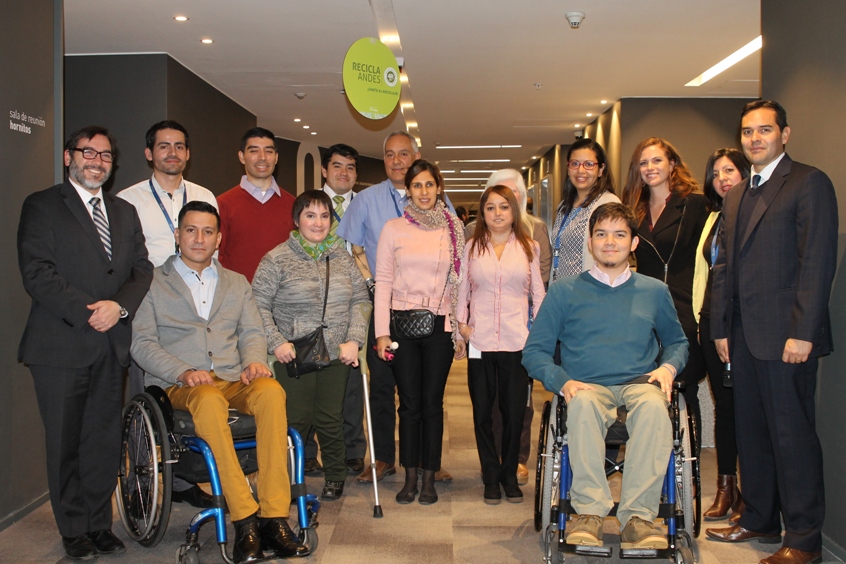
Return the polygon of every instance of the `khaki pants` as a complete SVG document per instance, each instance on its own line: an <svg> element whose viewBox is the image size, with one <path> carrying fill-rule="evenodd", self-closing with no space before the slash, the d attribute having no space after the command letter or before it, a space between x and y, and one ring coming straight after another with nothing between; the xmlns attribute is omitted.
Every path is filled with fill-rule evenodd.
<svg viewBox="0 0 846 564"><path fill-rule="evenodd" d="M567 426L570 459L573 476L571 492L572 504L579 514L597 515L604 518L612 508L613 502L604 469L605 439L607 429L615 422L617 406L626 405L628 409L626 425L629 437L626 447L625 471L623 475L621 499L616 513L622 528L634 516L654 522L659 507L661 490L672 448L672 426L668 413L668 401L659 388L651 384L633 384L605 387L591 383L595 390L580 390L568 404Z"/></svg>
<svg viewBox="0 0 846 564"><path fill-rule="evenodd" d="M166 392L175 409L188 410L192 415L197 435L208 443L216 459L223 491L233 521L244 519L260 510L262 518L288 517L290 502L290 483L287 465L287 429L285 393L277 381L271 378L256 378L248 387L239 381L233 382L221 380L215 376L213 385L202 385L194 387L169 387ZM237 458L230 429L227 423L229 407L255 417L257 429L258 492L259 505L253 498Z"/></svg>

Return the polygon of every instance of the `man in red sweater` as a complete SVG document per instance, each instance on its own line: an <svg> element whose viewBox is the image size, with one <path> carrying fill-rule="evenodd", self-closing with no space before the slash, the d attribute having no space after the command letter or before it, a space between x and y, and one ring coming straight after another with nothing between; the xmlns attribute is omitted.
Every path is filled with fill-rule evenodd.
<svg viewBox="0 0 846 564"><path fill-rule="evenodd" d="M245 174L238 185L221 195L217 200L221 218L221 243L219 249L219 260L224 267L242 274L251 282L261 258L269 251L287 239L294 228L292 213L294 197L279 187L273 175L278 159L274 133L266 129L258 127L249 130L243 135L238 155L245 168Z"/></svg>

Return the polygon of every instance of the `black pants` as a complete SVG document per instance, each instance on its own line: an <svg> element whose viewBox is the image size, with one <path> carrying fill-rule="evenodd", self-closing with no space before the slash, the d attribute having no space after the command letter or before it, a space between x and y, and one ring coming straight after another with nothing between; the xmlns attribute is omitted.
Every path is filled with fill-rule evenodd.
<svg viewBox="0 0 846 564"><path fill-rule="evenodd" d="M815 394L818 360L814 357L802 364L787 364L779 360L760 360L753 357L747 346L740 317L735 314L730 341L735 397L735 410L740 470L743 478L743 493L746 509L738 524L749 530L767 534L781 532L781 519L786 530L782 546L813 552L822 550L821 531L825 515L825 500L821 446L815 430Z"/></svg>
<svg viewBox="0 0 846 564"><path fill-rule="evenodd" d="M120 456L121 428L120 420L123 388L123 369L109 350L89 366L77 369L30 365L36 396L45 431L48 484L52 508L60 534L67 537L73 537L89 532L112 528L112 506L111 499L116 483Z"/></svg>
<svg viewBox="0 0 846 564"><path fill-rule="evenodd" d="M346 459L364 458L367 444L364 433L363 419L364 415L363 394L363 386L360 367L351 367L348 376L344 401L343 412L344 424L343 428ZM318 447L313 427L309 432L305 447L305 455L307 459L317 457Z"/></svg>
<svg viewBox="0 0 846 564"><path fill-rule="evenodd" d="M482 469L483 482L487 484L499 483L516 485L516 475L528 388L526 383L527 375L521 364L522 351L515 352L482 352L482 359L468 359L468 386L473 408L474 425L477 448ZM500 413L502 423L501 438L501 460L492 429L492 408ZM494 408L494 399L498 397L498 409Z"/></svg>
<svg viewBox="0 0 846 564"><path fill-rule="evenodd" d="M688 411L692 416L697 429L696 438L696 444L692 445L695 453L699 453L701 445L701 419L700 406L698 397L699 383L705 376L705 364L697 333L697 327L690 329L685 328L685 334L688 340L689 348L688 359L684 369L676 376L675 381L684 383L684 389L683 394Z"/></svg>
<svg viewBox="0 0 846 564"><path fill-rule="evenodd" d="M715 436L717 452L718 474L734 476L737 472L737 444L735 434L734 397L733 388L724 386L722 377L724 366L718 355L714 344L711 340L710 316L702 315L700 321L700 344L710 383L715 402Z"/></svg>
<svg viewBox="0 0 846 564"><path fill-rule="evenodd" d="M397 384L391 366L380 359L372 347L376 344L374 319L375 315L371 316L366 354L367 364L370 371L369 392L371 415L371 421L373 429L373 443L372 447L376 460L394 465L396 458L396 448L395 435L397 411L395 397L395 391Z"/></svg>
<svg viewBox="0 0 846 564"><path fill-rule="evenodd" d="M419 339L405 339L394 337L399 345L392 365L400 401L399 413L400 463L406 468L421 467L425 470L437 471L441 466L443 435L443 400L446 383L454 355L454 348L451 333L444 331L444 316L436 316L435 321L435 331L430 337Z"/></svg>

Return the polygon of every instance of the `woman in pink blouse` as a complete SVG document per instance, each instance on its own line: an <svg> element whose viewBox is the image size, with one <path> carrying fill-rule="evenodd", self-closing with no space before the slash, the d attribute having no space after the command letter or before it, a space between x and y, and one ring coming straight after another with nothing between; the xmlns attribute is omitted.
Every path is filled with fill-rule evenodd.
<svg viewBox="0 0 846 564"><path fill-rule="evenodd" d="M434 486L435 473L441 466L443 426L443 399L446 382L453 359L464 358L466 345L457 335L456 308L459 280L462 273L461 256L464 248L463 223L444 205L443 182L438 167L423 160L416 160L409 168L405 178L406 192L409 202L401 217L388 221L382 231L377 250L374 311L377 354L383 361L393 339L399 344L392 365L400 400L399 414L400 462L406 471L405 484L396 497L398 504L412 503L418 493L418 466L423 468L419 504L433 504L439 499ZM430 335L416 338L400 335L394 318L397 311L431 312L434 316L434 329Z"/></svg>
<svg viewBox="0 0 846 564"><path fill-rule="evenodd" d="M539 260L540 248L527 231L521 218L521 211L511 190L502 184L486 188L479 203L481 212L473 237L466 245L464 256L465 275L461 282L458 297L458 320L461 337L469 342L468 385L473 407L475 434L485 487L484 499L487 504L498 504L501 499L501 485L509 502L522 502L522 493L517 484L517 469L524 408L527 401L526 370L521 366L522 352L528 333L528 297L531 293L535 311L539 309L545 295ZM500 460L491 427L491 413L497 392L502 423L502 455Z"/></svg>

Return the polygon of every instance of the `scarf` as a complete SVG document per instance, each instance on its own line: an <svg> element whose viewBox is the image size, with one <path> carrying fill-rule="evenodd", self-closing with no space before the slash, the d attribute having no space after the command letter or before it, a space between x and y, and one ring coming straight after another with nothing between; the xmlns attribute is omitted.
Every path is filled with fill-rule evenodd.
<svg viewBox="0 0 846 564"><path fill-rule="evenodd" d="M320 259L323 254L327 251L338 241L338 236L329 234L324 240L319 243L315 244L308 241L300 234L299 230L293 230L291 233L291 237L299 243L305 253L316 261Z"/></svg>
<svg viewBox="0 0 846 564"><path fill-rule="evenodd" d="M437 200L434 207L430 210L420 210L409 198L409 203L405 208L403 217L412 224L431 229L437 229L446 228L448 233L450 263L447 280L451 284L449 316L452 329L453 343L456 339L458 334L457 310L458 290L462 273L462 266L461 261L465 245L463 225L456 215L448 209L441 200Z"/></svg>

